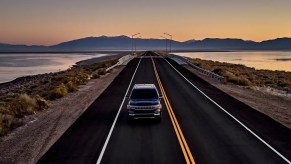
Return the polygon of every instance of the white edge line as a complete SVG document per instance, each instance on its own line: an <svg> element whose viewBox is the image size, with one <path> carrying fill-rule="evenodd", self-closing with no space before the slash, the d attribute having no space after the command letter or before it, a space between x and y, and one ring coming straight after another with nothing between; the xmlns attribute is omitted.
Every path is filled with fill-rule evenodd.
<svg viewBox="0 0 291 164"><path fill-rule="evenodd" d="M259 140L263 143L279 156L288 163L291 164L291 162L284 156L274 148L261 138L255 133L251 130L245 125L241 122L235 117L232 115L217 103L209 97L197 87L193 84L183 75L174 67L165 59L162 57L174 70L178 73L190 84L202 94L208 99L222 110L228 115L232 118L248 131L253 135Z"/></svg>
<svg viewBox="0 0 291 164"><path fill-rule="evenodd" d="M97 161L97 164L100 164L106 149L110 139L116 123L119 116L121 110L125 101L126 97L126 95L127 95L130 88L135 75L142 59L142 57L141 57L138 64L132 77L126 92L122 102L116 115L113 123L106 139L104 144Z"/></svg>

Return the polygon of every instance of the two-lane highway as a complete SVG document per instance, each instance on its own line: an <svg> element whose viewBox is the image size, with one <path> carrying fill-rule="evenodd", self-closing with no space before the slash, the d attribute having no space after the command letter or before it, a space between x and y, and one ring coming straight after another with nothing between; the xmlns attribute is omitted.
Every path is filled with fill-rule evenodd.
<svg viewBox="0 0 291 164"><path fill-rule="evenodd" d="M193 86L193 77L189 80L179 72L178 66L173 65L165 59L151 52L146 52L143 57L132 60L105 91L69 129L65 133L39 161L39 163L141 163L249 163L286 163L286 158L285 160L277 154L256 137L252 134ZM125 99L125 95L129 93L133 85L138 83L154 83L159 89L159 93L163 95L162 106L162 121L158 122L151 120L143 119L130 122L127 119L126 105L128 100ZM225 98L225 102L232 101L232 98ZM244 105L236 104L239 107Z"/></svg>
<svg viewBox="0 0 291 164"><path fill-rule="evenodd" d="M168 114L165 107L165 103L163 101L162 106L163 106L162 113L162 121L163 122L159 123L153 120L137 120L132 122L128 122L127 117L126 104L123 105L122 110L113 133L102 160L102 163L178 163L185 160L184 158L178 141L174 130ZM144 57L141 60L139 67L135 76L132 84L139 84L154 83L158 88L158 85L152 64L151 58ZM160 89L158 93L161 93Z"/></svg>

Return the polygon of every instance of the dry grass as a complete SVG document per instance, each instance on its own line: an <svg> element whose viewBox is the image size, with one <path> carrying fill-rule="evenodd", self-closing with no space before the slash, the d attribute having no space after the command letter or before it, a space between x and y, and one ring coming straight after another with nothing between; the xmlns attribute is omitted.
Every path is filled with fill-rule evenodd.
<svg viewBox="0 0 291 164"><path fill-rule="evenodd" d="M3 103L1 103L0 110L0 136L6 134L13 129L19 126L23 123L21 119L23 116L28 115L34 114L35 112L40 110L47 109L48 107L48 102L38 95L34 97L33 98L26 94L21 94L13 98L6 99L7 102Z"/></svg>
<svg viewBox="0 0 291 164"><path fill-rule="evenodd" d="M37 110L41 110L48 109L49 108L49 104L45 99L38 95L37 94L34 98L36 102L36 108Z"/></svg>
<svg viewBox="0 0 291 164"><path fill-rule="evenodd" d="M49 98L51 100L59 99L60 98L68 94L68 91L66 87L62 82L59 86L55 86L50 93Z"/></svg>
<svg viewBox="0 0 291 164"><path fill-rule="evenodd" d="M188 58L192 63L198 66L211 71L225 77L225 82L230 82L238 85L245 86L250 86L269 87L285 91L288 93L291 93L291 72L281 71L261 70L257 70L254 68L247 67L243 65L226 63L222 62L212 61L207 60L195 59Z"/></svg>
<svg viewBox="0 0 291 164"><path fill-rule="evenodd" d="M13 116L8 114L4 114L0 113L0 136L2 136L6 134L13 129L14 129L23 124L21 120L17 118L16 118ZM2 110L1 108L3 108L4 107L0 107L0 108L0 112Z"/></svg>
<svg viewBox="0 0 291 164"><path fill-rule="evenodd" d="M91 78L95 79L100 77L100 75L102 75L106 74L106 68L107 68L115 64L119 60L111 60L104 62L91 64L89 65L83 65L79 66L77 65L65 71L60 72L53 74L51 78L48 80L44 80L39 83L43 84L44 85L39 85L33 89L30 88L30 90L33 94L34 90L38 91L41 90L41 92L36 93L40 95L46 99L53 100L60 98L64 96L68 93L77 91L79 85L85 85L90 79Z"/></svg>

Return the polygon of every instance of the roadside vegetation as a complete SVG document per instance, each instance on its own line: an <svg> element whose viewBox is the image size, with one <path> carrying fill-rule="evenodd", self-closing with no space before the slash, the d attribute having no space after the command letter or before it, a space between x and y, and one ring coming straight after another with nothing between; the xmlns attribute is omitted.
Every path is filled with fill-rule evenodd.
<svg viewBox="0 0 291 164"><path fill-rule="evenodd" d="M9 83L4 86L0 86L0 136L4 135L23 124L23 120L22 118L28 115L34 114L39 111L47 109L49 106L49 102L61 98L65 96L69 93L78 91L78 85L84 85L91 79L101 78L99 77L106 74L106 68L110 67L118 62L118 59L87 65L75 65L67 70L54 73L50 73L39 75L24 77L19 78Z"/></svg>
<svg viewBox="0 0 291 164"><path fill-rule="evenodd" d="M211 71L225 77L225 82L227 83L231 83L242 86L250 86L269 87L284 91L287 93L291 93L291 72L281 71L261 70L257 70L254 68L247 67L243 65L235 64L206 60L188 58L192 63L198 66Z"/></svg>

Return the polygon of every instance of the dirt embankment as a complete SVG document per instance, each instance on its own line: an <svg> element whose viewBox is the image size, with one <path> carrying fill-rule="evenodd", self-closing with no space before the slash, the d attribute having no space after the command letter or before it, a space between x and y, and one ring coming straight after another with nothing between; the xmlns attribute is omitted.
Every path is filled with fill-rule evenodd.
<svg viewBox="0 0 291 164"><path fill-rule="evenodd" d="M291 129L291 96L288 94L283 94L278 90L269 88L252 86L241 86L230 83L224 84L201 73L189 66L184 66L188 69L206 81L228 94L250 106L255 109L267 115L278 122Z"/></svg>
<svg viewBox="0 0 291 164"><path fill-rule="evenodd" d="M66 96L60 99L51 102L49 109L38 113L34 115L29 115L24 118L25 125L20 127L16 129L6 136L0 138L0 163L36 163L39 158L49 149L66 130L87 108L107 87L122 70L124 67L120 66L113 69L111 72L104 75L97 79L93 79L89 81L86 85L79 86L78 91L76 92L70 93Z"/></svg>

